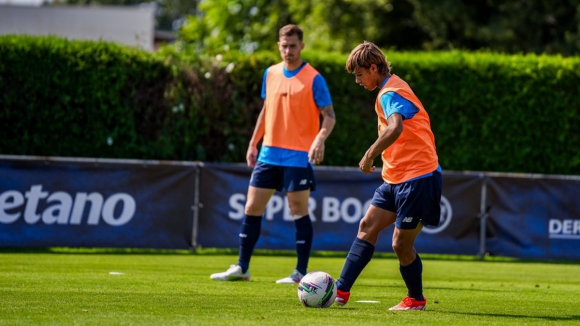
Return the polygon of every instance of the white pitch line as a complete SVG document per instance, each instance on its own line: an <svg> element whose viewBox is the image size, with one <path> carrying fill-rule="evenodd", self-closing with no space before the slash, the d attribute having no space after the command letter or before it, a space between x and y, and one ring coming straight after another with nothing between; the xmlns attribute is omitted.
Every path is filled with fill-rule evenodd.
<svg viewBox="0 0 580 326"><path fill-rule="evenodd" d="M380 303L380 301L370 300L359 300L354 302L365 303Z"/></svg>

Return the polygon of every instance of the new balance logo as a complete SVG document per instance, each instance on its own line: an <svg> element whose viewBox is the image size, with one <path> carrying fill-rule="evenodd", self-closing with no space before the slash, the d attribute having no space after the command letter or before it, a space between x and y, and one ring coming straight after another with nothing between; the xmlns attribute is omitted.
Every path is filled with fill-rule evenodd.
<svg viewBox="0 0 580 326"><path fill-rule="evenodd" d="M307 242L304 240L298 240L297 239L296 244L304 244Z"/></svg>
<svg viewBox="0 0 580 326"><path fill-rule="evenodd" d="M299 184L302 185L306 185L307 183L307 179L302 179Z"/></svg>
<svg viewBox="0 0 580 326"><path fill-rule="evenodd" d="M406 217L401 221L404 223L409 223L413 221L413 217Z"/></svg>
<svg viewBox="0 0 580 326"><path fill-rule="evenodd" d="M241 233L239 235L240 238L247 238L247 234Z"/></svg>

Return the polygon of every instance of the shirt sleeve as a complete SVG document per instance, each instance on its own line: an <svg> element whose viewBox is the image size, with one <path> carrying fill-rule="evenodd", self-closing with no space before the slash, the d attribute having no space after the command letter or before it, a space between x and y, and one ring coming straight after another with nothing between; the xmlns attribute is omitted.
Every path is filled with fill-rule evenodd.
<svg viewBox="0 0 580 326"><path fill-rule="evenodd" d="M264 72L263 77L262 89L261 94L262 99L265 99L266 97L266 82L267 76L269 69L268 67Z"/></svg>
<svg viewBox="0 0 580 326"><path fill-rule="evenodd" d="M413 103L396 93L391 91L386 93L381 96L380 101L384 113L387 120L392 113L398 113L402 115L403 119L411 119L419 110Z"/></svg>
<svg viewBox="0 0 580 326"><path fill-rule="evenodd" d="M312 86L312 90L315 102L318 107L321 108L332 104L330 93L325 80L322 75L318 74L314 78Z"/></svg>

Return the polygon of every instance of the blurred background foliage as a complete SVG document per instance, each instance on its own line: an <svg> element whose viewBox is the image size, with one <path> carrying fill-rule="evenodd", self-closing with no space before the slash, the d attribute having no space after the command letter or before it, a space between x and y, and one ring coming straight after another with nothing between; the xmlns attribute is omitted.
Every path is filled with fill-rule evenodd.
<svg viewBox="0 0 580 326"><path fill-rule="evenodd" d="M217 53L227 50L238 50L249 53L259 50L275 49L278 28L289 23L299 24L305 31L305 42L310 47L319 51L347 52L363 40L371 41L383 48L406 51L411 50L487 50L511 54L517 53L556 54L567 56L580 54L580 0L315 0L149 0L56 0L53 4L98 5L134 5L153 2L157 8L156 21L158 30L173 30L181 40L194 45L196 50Z"/></svg>
<svg viewBox="0 0 580 326"><path fill-rule="evenodd" d="M18 155L121 158L234 163L245 162L245 154L262 101L259 95L264 68L281 60L275 51L260 51L250 54L233 51L218 55L192 54L175 45L153 53L108 42L71 41L54 37L0 36L0 131L0 153ZM454 51L388 52L388 59L393 62L393 72L408 81L429 112L441 166L446 170L460 170L580 175L580 113L580 56L566 58L559 55L512 55L478 52ZM337 126L326 143L325 166L355 166L376 136L376 115L373 108L376 94L356 85L353 76L345 72L346 54L305 50L302 56L324 75L330 89L337 118Z"/></svg>
<svg viewBox="0 0 580 326"><path fill-rule="evenodd" d="M443 169L462 170L564 174L580 174L580 153L576 149L580 139L580 0L543 1L539 0L494 1L422 0L332 0L320 1L298 0L156 0L158 29L172 29L178 37L176 42L152 53L101 42L77 42L52 38L0 37L0 128L6 132L0 143L0 154L153 159L222 162L243 162L249 139L262 104L260 89L264 69L280 60L276 45L279 27L294 22L305 29L305 58L324 76L330 88L338 120L337 127L328 141L325 165L353 166L376 137L376 119L372 106L376 94L355 86L353 77L345 72L344 65L348 52L363 40L373 41L385 50L397 74L409 82L429 112ZM55 4L100 5L142 5L137 0L104 1L63 0Z"/></svg>

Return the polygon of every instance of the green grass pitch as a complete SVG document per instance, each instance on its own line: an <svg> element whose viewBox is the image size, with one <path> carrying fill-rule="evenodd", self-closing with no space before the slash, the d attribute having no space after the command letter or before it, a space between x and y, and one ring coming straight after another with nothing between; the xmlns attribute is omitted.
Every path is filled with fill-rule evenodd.
<svg viewBox="0 0 580 326"><path fill-rule="evenodd" d="M204 253L140 251L133 252L74 250L47 250L43 251L3 250L0 254L0 325L308 325L527 325L580 325L580 264L576 262L561 263L527 262L505 259L464 259L422 254L424 267L424 292L428 300L426 311L391 312L388 308L398 303L407 292L398 271L398 261L391 255L376 255L353 287L350 302L344 307L334 305L326 309L305 308L298 302L296 286L276 284L274 280L289 275L296 261L293 255L257 254L252 258L250 282L217 282L208 278L211 273L223 271L237 261L237 255L226 252L209 252ZM346 255L321 253L312 256L309 269L326 271L337 279Z"/></svg>

